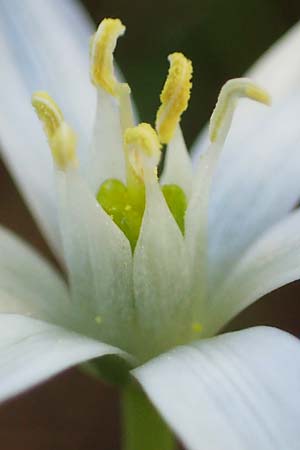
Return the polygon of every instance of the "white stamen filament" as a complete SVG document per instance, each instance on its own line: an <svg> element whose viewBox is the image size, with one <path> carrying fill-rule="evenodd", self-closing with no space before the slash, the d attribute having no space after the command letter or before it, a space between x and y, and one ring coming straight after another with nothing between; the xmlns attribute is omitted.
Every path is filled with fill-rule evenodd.
<svg viewBox="0 0 300 450"><path fill-rule="evenodd" d="M221 90L216 107L211 117L210 126L210 137L211 143L199 162L199 166L196 172L194 192L189 204L186 215L186 230L197 227L200 230L196 239L197 245L195 245L195 240L188 242L188 247L192 257L196 254L201 255L201 267L198 266L193 269L200 275L194 278L197 285L198 293L200 290L203 300L208 298L208 288L207 284L208 276L207 270L208 270L207 252L208 248L208 211L209 199L213 177L226 138L231 125L233 114L239 98L246 97L267 105L270 104L270 97L266 92L247 79L235 79L227 82ZM199 211L198 217L189 213L196 209ZM187 237L192 234L187 231ZM193 222L190 220L193 216Z"/></svg>

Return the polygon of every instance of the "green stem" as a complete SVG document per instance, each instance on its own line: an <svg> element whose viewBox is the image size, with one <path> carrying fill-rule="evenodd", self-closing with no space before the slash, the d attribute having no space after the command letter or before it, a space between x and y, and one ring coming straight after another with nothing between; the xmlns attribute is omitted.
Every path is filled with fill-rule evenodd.
<svg viewBox="0 0 300 450"><path fill-rule="evenodd" d="M170 430L161 418L144 393L136 383L130 382L123 390L122 402L123 424L123 450L175 450L175 440Z"/></svg>

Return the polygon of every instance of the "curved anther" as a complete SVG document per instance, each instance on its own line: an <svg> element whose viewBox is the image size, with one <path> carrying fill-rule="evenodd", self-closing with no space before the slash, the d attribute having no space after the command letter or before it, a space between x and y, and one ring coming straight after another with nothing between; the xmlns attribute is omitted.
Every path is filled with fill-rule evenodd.
<svg viewBox="0 0 300 450"><path fill-rule="evenodd" d="M119 83L116 78L114 72L113 53L115 49L118 37L122 36L125 31L125 27L119 19L104 18L98 28L91 41L90 52L91 63L90 68L90 72L92 83L102 88L110 94L114 96L118 95L118 89Z"/></svg>
<svg viewBox="0 0 300 450"><path fill-rule="evenodd" d="M138 126L126 129L124 136L124 141L129 162L136 174L143 180L150 174L156 174L158 164L161 156L160 143L156 132L148 123L140 123Z"/></svg>
<svg viewBox="0 0 300 450"><path fill-rule="evenodd" d="M215 108L211 117L209 132L211 142L215 142L220 138L225 139L226 136L230 127L233 115L238 99L245 97L264 104L266 105L270 105L271 101L269 94L250 80L246 78L238 78L227 81L222 88Z"/></svg>
<svg viewBox="0 0 300 450"><path fill-rule="evenodd" d="M66 170L68 168L77 166L76 145L76 137L74 132L64 120L62 112L52 98L45 92L36 92L32 98L32 103L39 118L43 124L44 130L48 140L52 153L53 159L57 167L62 170Z"/></svg>
<svg viewBox="0 0 300 450"><path fill-rule="evenodd" d="M167 78L160 96L161 104L156 117L156 129L161 142L167 144L173 137L176 127L180 121L181 115L187 108L192 84L191 82L192 72L192 63L181 53L176 52L168 56L170 64L169 72Z"/></svg>

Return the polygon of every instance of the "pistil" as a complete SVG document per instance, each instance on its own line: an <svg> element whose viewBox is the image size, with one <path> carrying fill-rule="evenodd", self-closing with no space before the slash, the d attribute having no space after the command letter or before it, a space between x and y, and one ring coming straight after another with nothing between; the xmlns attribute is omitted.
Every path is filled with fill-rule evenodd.
<svg viewBox="0 0 300 450"><path fill-rule="evenodd" d="M160 157L160 144L155 130L148 124L143 123L135 127L129 128L125 131L124 138L124 143L126 159L127 175L127 185L125 186L121 181L110 179L103 183L98 191L97 198L100 204L122 230L129 240L133 251L137 241L142 221L145 205L145 183L150 182L157 181L157 167Z"/></svg>

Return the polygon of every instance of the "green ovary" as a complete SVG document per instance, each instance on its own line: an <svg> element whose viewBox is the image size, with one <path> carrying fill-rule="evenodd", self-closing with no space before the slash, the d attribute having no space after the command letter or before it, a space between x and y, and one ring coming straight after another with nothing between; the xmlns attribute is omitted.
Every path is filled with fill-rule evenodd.
<svg viewBox="0 0 300 450"><path fill-rule="evenodd" d="M129 240L132 251L134 251L139 235L145 207L145 198L144 189L141 190L138 197L132 196L125 185L120 181L116 179L107 179L101 186L97 194L97 200L102 207L123 232ZM184 217L187 205L186 197L182 189L176 185L163 185L162 191L169 208L181 231L184 235Z"/></svg>
<svg viewBox="0 0 300 450"><path fill-rule="evenodd" d="M187 206L187 201L186 196L183 190L178 186L173 184L171 185L166 185L162 186L162 191L169 208L181 231L184 235L184 218Z"/></svg>

